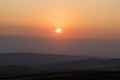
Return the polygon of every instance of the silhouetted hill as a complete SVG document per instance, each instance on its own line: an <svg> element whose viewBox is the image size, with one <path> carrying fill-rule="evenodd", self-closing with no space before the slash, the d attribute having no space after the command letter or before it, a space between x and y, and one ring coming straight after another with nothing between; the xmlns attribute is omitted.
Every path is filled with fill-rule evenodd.
<svg viewBox="0 0 120 80"><path fill-rule="evenodd" d="M118 58L114 58L116 59L89 59L76 61L66 62L57 64L53 66L52 65L50 69L57 70L63 71L62 70L66 71L70 71L74 70L72 71L77 70L108 70L112 71L110 70L115 71L120 71L120 59Z"/></svg>
<svg viewBox="0 0 120 80"><path fill-rule="evenodd" d="M66 55L62 55L48 54L40 54L24 53L10 53L6 54L0 54L0 71L5 72L20 72L24 71L28 72L33 71L31 72L42 71L40 70L45 71L71 71L88 70L120 70L120 61L119 57L117 60L117 58L113 59L105 59L94 57L87 56L81 55L83 56Z"/></svg>
<svg viewBox="0 0 120 80"><path fill-rule="evenodd" d="M6 54L0 54L0 63L1 67L3 65L22 65L26 66L24 65L29 66L42 66L51 65L57 63L69 61L73 61L86 59L93 58L89 56L83 56L85 55L79 56L66 55L62 55L48 54L40 54L26 53L8 53Z"/></svg>

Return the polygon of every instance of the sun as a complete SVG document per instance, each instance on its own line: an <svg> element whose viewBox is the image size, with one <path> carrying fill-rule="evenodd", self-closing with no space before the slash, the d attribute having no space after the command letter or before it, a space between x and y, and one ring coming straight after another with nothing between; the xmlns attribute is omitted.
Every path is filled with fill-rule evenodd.
<svg viewBox="0 0 120 80"><path fill-rule="evenodd" d="M56 31L56 33L61 33L61 31L62 33L61 28L57 28Z"/></svg>

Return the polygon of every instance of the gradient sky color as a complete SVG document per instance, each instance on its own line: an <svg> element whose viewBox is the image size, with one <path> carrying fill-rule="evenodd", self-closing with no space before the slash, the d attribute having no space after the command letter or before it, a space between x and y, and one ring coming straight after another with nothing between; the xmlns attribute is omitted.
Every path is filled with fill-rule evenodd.
<svg viewBox="0 0 120 80"><path fill-rule="evenodd" d="M52 33L58 26L62 28L64 32L63 36L68 37L87 38L98 38L103 39L105 38L120 39L120 31L119 33L120 27L120 0L0 0L0 35L29 35L38 36L50 36L54 35Z"/></svg>
<svg viewBox="0 0 120 80"><path fill-rule="evenodd" d="M120 0L0 0L0 53L13 52L28 52L45 53L66 54L72 54L87 55L93 56L114 57L120 57ZM60 34L56 33L56 28L60 28L62 32Z"/></svg>

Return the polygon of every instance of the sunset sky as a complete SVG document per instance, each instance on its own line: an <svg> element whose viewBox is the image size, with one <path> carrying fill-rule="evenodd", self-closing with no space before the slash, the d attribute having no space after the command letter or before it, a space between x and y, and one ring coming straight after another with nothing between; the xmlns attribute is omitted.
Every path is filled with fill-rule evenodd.
<svg viewBox="0 0 120 80"><path fill-rule="evenodd" d="M120 40L120 0L0 0L0 36L20 36L25 37L25 36L29 37L50 38L56 38L71 39L75 39L77 38L78 40L82 39L82 40L86 39L87 40ZM62 32L61 34L54 33L57 28L61 28Z"/></svg>
<svg viewBox="0 0 120 80"><path fill-rule="evenodd" d="M0 30L0 34L3 35L3 34L8 35L25 35L44 36L53 36L52 33L57 27L61 27L63 29L64 33L63 35L66 35L66 37L70 36L71 37L78 37L83 38L81 37L98 38L120 38L119 34L120 34L119 29L120 31L120 0L74 0L29 0L0 0L0 26L1 24Z"/></svg>

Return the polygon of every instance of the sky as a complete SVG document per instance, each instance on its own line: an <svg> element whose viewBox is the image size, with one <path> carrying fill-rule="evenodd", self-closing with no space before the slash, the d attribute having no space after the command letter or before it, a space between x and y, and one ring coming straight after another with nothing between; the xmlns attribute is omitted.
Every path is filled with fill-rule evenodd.
<svg viewBox="0 0 120 80"><path fill-rule="evenodd" d="M80 46L75 43L79 43L81 39L82 40L86 40L90 42L89 47L94 41L104 41L102 46L105 46L104 42L108 41L111 46L111 47L115 47L117 52L116 55L118 55L119 51L120 43L119 45L120 37L120 4L120 0L0 0L0 43L6 43L6 39L10 44L10 40L12 39L12 44L14 40L15 41L21 42L21 44L24 44L26 40L25 38L20 38L23 40L19 41L15 38L17 37L28 37L32 39L37 39L38 43L42 43L41 38L43 41L47 39L47 41L42 44L41 48L42 47L46 45L46 42L49 42L49 39L58 43L54 43L50 44L54 47L58 47L61 45L54 45L52 44L62 43L67 41L70 43L66 43L66 45L67 49L62 46L61 47L61 53L65 53L65 50L70 49L69 45L70 46L75 49L71 51L74 53L82 53L81 50L75 50ZM0 46L2 49L0 51L3 52L15 51L20 50L15 48L16 47L20 48L21 51L27 51L22 49L21 49L20 45L16 43L14 47L12 45L10 46L14 48L13 49L2 48L6 46L8 45L2 44L4 45ZM99 55L100 51L104 51L100 53L103 53L106 51L98 47L99 50L95 53L95 51L91 52L96 54L92 54L94 55ZM55 33L56 28L61 28L62 32L63 33L59 34ZM41 50L37 51L44 50L40 52L46 52L46 53L50 52L51 49L47 50L39 49ZM105 52L107 53L111 52L110 49L112 49L107 47L106 50L109 52ZM100 42L96 43L96 42L94 44L98 46L101 44ZM36 51L38 50L31 49L31 51L38 52ZM5 38L4 42L2 42L3 37ZM89 48L88 52L90 52L92 49ZM112 43L116 43L117 42L117 46ZM29 46L33 46L34 41L33 43ZM93 51L95 47L93 45ZM13 41L13 35L14 37L15 35L14 39ZM72 43L71 45L67 44ZM87 47L84 47L87 49L88 45ZM30 51L29 47L28 51ZM51 53L53 52L55 51L51 51ZM70 53L68 52L70 51L66 52L66 53ZM82 42L85 43L86 45L86 42ZM112 52L114 51L113 49Z"/></svg>

